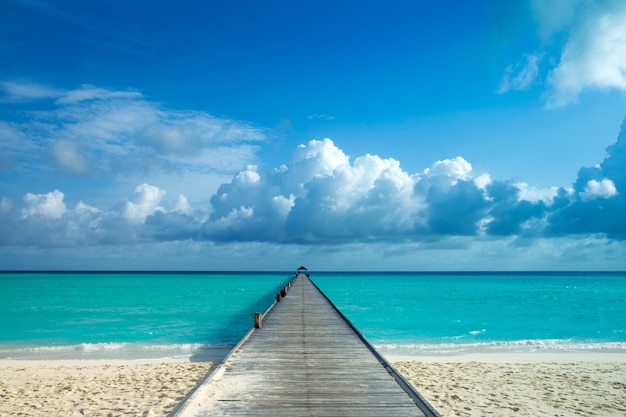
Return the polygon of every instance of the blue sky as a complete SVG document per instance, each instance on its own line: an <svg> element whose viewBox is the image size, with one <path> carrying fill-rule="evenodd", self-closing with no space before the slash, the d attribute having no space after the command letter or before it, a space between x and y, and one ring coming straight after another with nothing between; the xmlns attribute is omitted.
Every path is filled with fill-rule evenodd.
<svg viewBox="0 0 626 417"><path fill-rule="evenodd" d="M626 6L622 1L578 0L555 2L546 0L343 2L243 1L214 2L9 0L0 3L0 269L58 269L289 270L302 264L316 270L626 270L626 126Z"/></svg>

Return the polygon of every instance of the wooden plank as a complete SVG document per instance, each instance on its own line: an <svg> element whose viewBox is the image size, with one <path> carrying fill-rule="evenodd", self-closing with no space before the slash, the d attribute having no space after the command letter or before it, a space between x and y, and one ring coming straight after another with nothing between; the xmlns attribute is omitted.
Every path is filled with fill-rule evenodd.
<svg viewBox="0 0 626 417"><path fill-rule="evenodd" d="M438 413L429 405L365 339L360 333L304 274L298 274L286 297L273 305L263 318L261 327L252 330L231 352L220 366L213 372L171 413L170 417L287 416L293 417L328 416L360 416L364 417L388 415L400 417L439 417Z"/></svg>

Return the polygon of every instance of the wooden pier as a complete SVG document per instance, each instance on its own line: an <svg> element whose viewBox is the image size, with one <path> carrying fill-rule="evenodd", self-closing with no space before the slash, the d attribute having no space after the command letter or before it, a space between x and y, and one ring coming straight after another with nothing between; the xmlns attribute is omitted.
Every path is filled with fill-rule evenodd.
<svg viewBox="0 0 626 417"><path fill-rule="evenodd" d="M252 329L213 372L171 413L169 417L247 416L287 416L291 417L330 416L412 416L435 417L440 416L423 398L367 341L360 333L310 280L306 274L299 273L287 290L287 296L276 302L261 319L258 315L255 321L260 328Z"/></svg>

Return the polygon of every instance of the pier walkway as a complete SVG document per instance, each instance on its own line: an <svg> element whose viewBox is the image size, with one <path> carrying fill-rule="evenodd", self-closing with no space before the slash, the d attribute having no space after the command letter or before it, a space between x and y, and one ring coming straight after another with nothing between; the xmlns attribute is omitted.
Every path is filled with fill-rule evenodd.
<svg viewBox="0 0 626 417"><path fill-rule="evenodd" d="M330 416L412 416L435 417L440 416L387 361L378 354L364 338L309 279L305 274L298 274L286 297L273 305L263 318L261 328L251 330L216 369L171 413L169 417L247 416L287 416L291 417Z"/></svg>

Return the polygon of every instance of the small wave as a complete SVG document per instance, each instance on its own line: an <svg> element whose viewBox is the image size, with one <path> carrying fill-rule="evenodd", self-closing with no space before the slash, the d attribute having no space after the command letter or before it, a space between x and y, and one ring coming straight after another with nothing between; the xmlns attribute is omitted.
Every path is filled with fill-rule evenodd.
<svg viewBox="0 0 626 417"><path fill-rule="evenodd" d="M446 355L480 353L518 353L543 351L548 352L626 352L626 342L594 342L552 339L548 340L529 340L499 341L464 343L390 343L376 344L376 348L383 353L392 354L437 355Z"/></svg>
<svg viewBox="0 0 626 417"><path fill-rule="evenodd" d="M82 343L74 346L74 350L87 351L98 351L103 350L108 351L115 350L119 350L123 349L126 345L125 343Z"/></svg>
<svg viewBox="0 0 626 417"><path fill-rule="evenodd" d="M468 333L456 336L452 336L451 339L457 340L466 339L470 339L475 336L486 333L488 331L487 330L483 328L484 329L468 331Z"/></svg>
<svg viewBox="0 0 626 417"><path fill-rule="evenodd" d="M165 357L197 356L212 359L222 358L231 349L233 345L221 344L187 343L155 345L125 342L104 342L100 343L82 343L70 345L40 346L35 346L4 348L0 348L0 358L9 359L135 359Z"/></svg>
<svg viewBox="0 0 626 417"><path fill-rule="evenodd" d="M11 349L1 349L5 352L11 351L16 352L60 352L83 351L96 351L107 350L107 351L124 349L125 343L79 343L81 344L69 345L37 346L20 347Z"/></svg>
<svg viewBox="0 0 626 417"><path fill-rule="evenodd" d="M185 343L181 344L157 345L142 345L142 348L148 350L173 350L190 351L206 349L226 349L232 348L232 345L226 344L214 344L192 343Z"/></svg>

